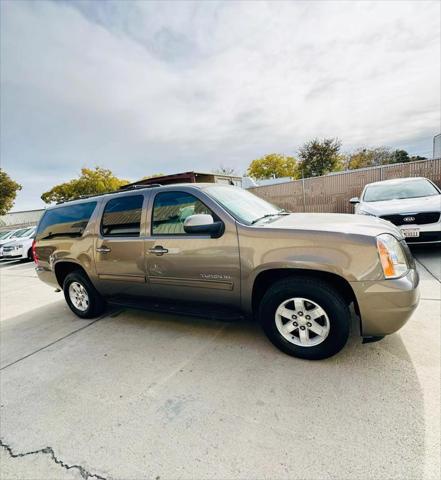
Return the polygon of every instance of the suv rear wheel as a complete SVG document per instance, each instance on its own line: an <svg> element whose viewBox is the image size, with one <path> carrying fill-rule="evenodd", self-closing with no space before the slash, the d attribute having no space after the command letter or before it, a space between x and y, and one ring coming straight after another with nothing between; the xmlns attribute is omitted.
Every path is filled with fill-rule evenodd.
<svg viewBox="0 0 441 480"><path fill-rule="evenodd" d="M105 302L87 277L80 271L74 271L66 276L63 285L64 296L69 307L75 314L81 318L93 318L99 316L104 310L105 306Z"/></svg>
<svg viewBox="0 0 441 480"><path fill-rule="evenodd" d="M266 334L272 343L282 351L290 355L307 359L322 359L332 356L341 350L346 343L349 335L350 321L350 313L347 303L341 295L326 282L305 277L295 277L297 278L284 279L277 282L267 290L259 306L259 320Z"/></svg>

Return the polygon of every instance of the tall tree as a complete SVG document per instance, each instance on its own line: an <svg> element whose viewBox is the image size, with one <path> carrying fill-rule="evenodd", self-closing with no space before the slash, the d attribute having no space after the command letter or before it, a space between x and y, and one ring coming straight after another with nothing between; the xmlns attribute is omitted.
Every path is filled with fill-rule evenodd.
<svg viewBox="0 0 441 480"><path fill-rule="evenodd" d="M324 175L333 171L341 170L343 165L343 157L340 153L341 143L339 139L329 138L321 140L315 139L304 144L299 151L299 161L298 168L300 176L309 177Z"/></svg>
<svg viewBox="0 0 441 480"><path fill-rule="evenodd" d="M427 157L422 156L418 155L414 155L410 157L410 161L416 161L423 160L427 160Z"/></svg>
<svg viewBox="0 0 441 480"><path fill-rule="evenodd" d="M401 149L391 150L390 148L382 147L378 147L374 148L364 148L356 151L349 155L347 167L350 169L354 169L378 166L394 163L404 163L412 160L407 151Z"/></svg>
<svg viewBox="0 0 441 480"><path fill-rule="evenodd" d="M42 200L46 203L66 201L86 195L91 195L114 191L127 184L129 180L120 179L113 175L110 170L99 167L95 167L94 169L82 168L80 177L55 186L51 189L41 195Z"/></svg>
<svg viewBox="0 0 441 480"><path fill-rule="evenodd" d="M391 162L389 163L402 163L409 162L410 158L408 152L404 150L400 149L397 149L392 152L391 153Z"/></svg>
<svg viewBox="0 0 441 480"><path fill-rule="evenodd" d="M297 172L296 165L296 161L294 157L284 155L275 153L268 154L260 158L253 160L249 166L247 172L250 177L257 179L264 179L286 177L295 177Z"/></svg>
<svg viewBox="0 0 441 480"><path fill-rule="evenodd" d="M0 215L4 215L12 208L18 191L22 189L22 186L13 180L11 178L4 170L0 168Z"/></svg>

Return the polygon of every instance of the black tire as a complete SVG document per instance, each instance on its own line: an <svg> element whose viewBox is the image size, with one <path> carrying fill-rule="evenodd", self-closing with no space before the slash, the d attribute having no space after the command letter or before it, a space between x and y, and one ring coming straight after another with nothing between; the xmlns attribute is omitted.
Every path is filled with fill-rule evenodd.
<svg viewBox="0 0 441 480"><path fill-rule="evenodd" d="M27 259L30 261L33 261L34 260L32 248L31 247L28 251L27 255Z"/></svg>
<svg viewBox="0 0 441 480"><path fill-rule="evenodd" d="M334 289L326 282L306 277L293 277L276 282L266 291L259 306L258 319L269 339L275 346L288 355L311 360L318 360L333 356L343 348L348 339L351 319L348 303L344 299L339 292ZM278 330L275 316L277 308L285 301L295 297L305 298L314 302L322 308L328 317L330 326L328 335L320 344L313 346L299 346L286 339Z"/></svg>
<svg viewBox="0 0 441 480"><path fill-rule="evenodd" d="M95 318L102 314L105 309L105 304L104 300L84 273L78 270L67 275L63 283L63 290L66 301L69 307L78 317L86 319ZM78 309L72 302L69 293L69 287L73 282L77 282L86 290L88 297L88 307L84 310Z"/></svg>

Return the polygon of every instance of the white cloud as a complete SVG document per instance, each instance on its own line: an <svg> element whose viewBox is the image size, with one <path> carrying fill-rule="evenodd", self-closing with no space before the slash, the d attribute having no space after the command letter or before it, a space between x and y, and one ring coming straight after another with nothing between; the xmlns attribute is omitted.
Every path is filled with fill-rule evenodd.
<svg viewBox="0 0 441 480"><path fill-rule="evenodd" d="M24 185L17 207L34 207L40 194L54 183L74 176L82 165L98 164L114 169L117 174L133 179L149 173L197 169L209 170L223 163L244 170L253 157L272 151L293 153L303 141L315 136L339 136L347 148L363 145L403 146L416 153L429 154L431 137L440 129L440 4L436 2L168 2L20 2L2 2L2 54L1 58L2 104L2 165ZM27 180L38 171L32 182Z"/></svg>

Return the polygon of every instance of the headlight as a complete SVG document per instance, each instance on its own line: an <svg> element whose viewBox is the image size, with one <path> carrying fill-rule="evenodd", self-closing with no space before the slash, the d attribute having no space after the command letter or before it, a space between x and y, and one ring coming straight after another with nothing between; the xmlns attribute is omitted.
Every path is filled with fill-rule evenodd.
<svg viewBox="0 0 441 480"><path fill-rule="evenodd" d="M22 245L16 245L14 248L17 250L22 248L24 246Z"/></svg>
<svg viewBox="0 0 441 480"><path fill-rule="evenodd" d="M387 234L382 234L377 237L377 247L384 275L386 279L397 278L403 276L409 269L404 252L398 240L393 235Z"/></svg>

